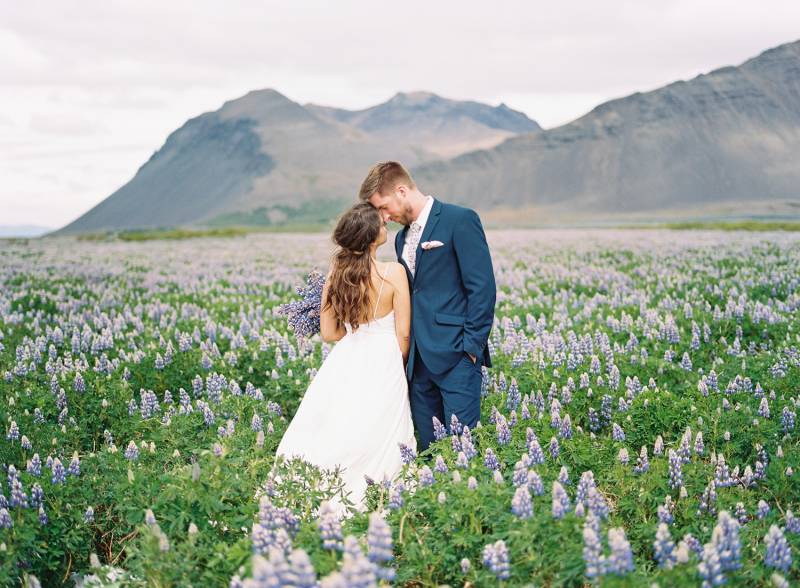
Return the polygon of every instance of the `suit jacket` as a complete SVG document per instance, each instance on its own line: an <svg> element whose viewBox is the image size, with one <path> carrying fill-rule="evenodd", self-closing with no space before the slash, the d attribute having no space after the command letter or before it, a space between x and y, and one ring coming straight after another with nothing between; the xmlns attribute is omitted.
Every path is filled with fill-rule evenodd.
<svg viewBox="0 0 800 588"><path fill-rule="evenodd" d="M401 256L408 227L396 234L395 247L398 260L406 269L411 291L412 318L411 325L411 343L406 375L411 379L416 349L432 374L444 373L455 365L466 352L473 354L482 365L491 366L487 343L494 316L496 287L491 257L483 228L477 213L470 209L434 200L416 252L415 273L413 277ZM420 246L424 241L442 241L443 246L426 250Z"/></svg>

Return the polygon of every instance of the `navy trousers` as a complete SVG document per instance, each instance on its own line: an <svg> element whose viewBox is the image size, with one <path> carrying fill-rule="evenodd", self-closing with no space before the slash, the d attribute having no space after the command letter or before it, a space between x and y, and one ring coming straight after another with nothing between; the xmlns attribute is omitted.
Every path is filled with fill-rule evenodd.
<svg viewBox="0 0 800 588"><path fill-rule="evenodd" d="M480 417L481 385L482 376L480 360L474 363L465 351L457 364L448 371L441 374L434 374L429 371L415 349L413 375L409 388L410 405L414 426L418 436L418 452L424 452L434 440L433 421L434 416L450 431L451 416L455 414L461 424L474 429Z"/></svg>

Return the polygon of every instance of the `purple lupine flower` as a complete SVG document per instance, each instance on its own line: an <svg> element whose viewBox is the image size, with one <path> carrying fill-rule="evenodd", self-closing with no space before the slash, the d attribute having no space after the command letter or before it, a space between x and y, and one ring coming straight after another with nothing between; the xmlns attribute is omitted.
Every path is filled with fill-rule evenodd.
<svg viewBox="0 0 800 588"><path fill-rule="evenodd" d="M470 460L479 454L478 453L473 443L471 432L469 427L465 425L461 434L460 439L460 445L461 449L465 454L468 460Z"/></svg>
<svg viewBox="0 0 800 588"><path fill-rule="evenodd" d="M521 400L520 395L519 388L516 379L512 377L510 386L508 390L506 402L506 409L510 411L515 410L518 406Z"/></svg>
<svg viewBox="0 0 800 588"><path fill-rule="evenodd" d="M768 503L762 499L758 501L757 510L756 514L758 519L762 519L766 517L769 513L771 509Z"/></svg>
<svg viewBox="0 0 800 588"><path fill-rule="evenodd" d="M539 443L538 439L534 438L528 442L527 447L528 455L530 459L532 465L539 465L544 463L545 457L542 449Z"/></svg>
<svg viewBox="0 0 800 588"><path fill-rule="evenodd" d="M486 451L484 455L484 465L490 470L497 471L500 467L499 462L494 452L490 446Z"/></svg>
<svg viewBox="0 0 800 588"><path fill-rule="evenodd" d="M784 434L788 434L795 429L796 416L796 412L790 411L788 406L784 406L781 417L782 426Z"/></svg>
<svg viewBox="0 0 800 588"><path fill-rule="evenodd" d="M400 480L398 483L393 486L389 496L388 507L393 510L397 510L401 508L404 504L403 493L405 490L404 484Z"/></svg>
<svg viewBox="0 0 800 588"><path fill-rule="evenodd" d="M343 586L351 586L364 587L377 585L377 579L375 573L375 567L362 552L355 537L348 535L345 539L345 548L341 570L342 582Z"/></svg>
<svg viewBox="0 0 800 588"><path fill-rule="evenodd" d="M511 505L512 512L517 518L526 519L532 517L533 513L533 509L530 492L526 484L521 486L517 487Z"/></svg>
<svg viewBox="0 0 800 588"><path fill-rule="evenodd" d="M299 548L293 550L289 556L289 570L285 577L286 585L290 585L297 588L314 588L318 585L317 576L312 563L308 555L305 550Z"/></svg>
<svg viewBox="0 0 800 588"><path fill-rule="evenodd" d="M627 448L623 448L625 447L619 449L618 456L618 461L623 465L627 465L629 462L629 454Z"/></svg>
<svg viewBox="0 0 800 588"><path fill-rule="evenodd" d="M720 562L718 553L713 543L709 543L704 546L700 562L697 567L699 576L704 579L703 587L719 586L726 582Z"/></svg>
<svg viewBox="0 0 800 588"><path fill-rule="evenodd" d="M716 502L717 498L716 485L713 479L711 480L705 489L701 498L697 513L699 515L706 513L713 515L716 513Z"/></svg>
<svg viewBox="0 0 800 588"><path fill-rule="evenodd" d="M702 431L699 431L695 438L694 451L696 454L701 455L704 453L704 446L703 435Z"/></svg>
<svg viewBox="0 0 800 588"><path fill-rule="evenodd" d="M583 526L583 538L584 542L583 553L583 558L586 568L585 573L586 577L592 580L604 574L605 562L602 553L602 545L598 534L599 523L590 511Z"/></svg>
<svg viewBox="0 0 800 588"><path fill-rule="evenodd" d="M389 581L393 581L395 576L395 570L390 567L383 567L394 558L393 551L392 532L390 527L379 513L373 511L369 518L369 525L367 537L368 549L368 558L375 566L376 575L381 579Z"/></svg>
<svg viewBox="0 0 800 588"><path fill-rule="evenodd" d="M573 434L572 435L572 430L571 419L569 414L565 414L560 427L559 432L559 436L563 439L571 439Z"/></svg>
<svg viewBox="0 0 800 588"><path fill-rule="evenodd" d="M615 422L612 425L612 439L615 441L625 441L625 434L622 428Z"/></svg>
<svg viewBox="0 0 800 588"><path fill-rule="evenodd" d="M498 443L500 445L506 445L510 442L511 438L511 433L506 420L502 414L498 414L496 422L496 431Z"/></svg>
<svg viewBox="0 0 800 588"><path fill-rule="evenodd" d="M569 497L563 487L558 481L554 481L552 488L552 514L554 518L559 519L564 517L569 510L571 505Z"/></svg>
<svg viewBox="0 0 800 588"><path fill-rule="evenodd" d="M658 435L654 444L653 455L662 455L664 450L664 444L662 436Z"/></svg>
<svg viewBox="0 0 800 588"><path fill-rule="evenodd" d="M410 464L415 460L417 456L416 451L412 448L403 443L397 442L400 449L401 456L401 460L403 464Z"/></svg>
<svg viewBox="0 0 800 588"><path fill-rule="evenodd" d="M562 466L559 473L558 480L562 485L567 486L571 484L566 466Z"/></svg>
<svg viewBox="0 0 800 588"><path fill-rule="evenodd" d="M275 507L267 495L262 495L259 500L259 509L257 522L253 524L252 533L252 540L253 552L259 554L271 553L271 549L277 548L283 555L291 550L291 538L297 530L299 522L290 509L283 507Z"/></svg>
<svg viewBox="0 0 800 588"><path fill-rule="evenodd" d="M469 463L467 459L466 455L463 451L459 451L455 464L457 468L465 469L468 467Z"/></svg>
<svg viewBox="0 0 800 588"><path fill-rule="evenodd" d="M587 499L589 489L596 487L593 471L591 470L587 470L582 473L576 488L576 503L585 503Z"/></svg>
<svg viewBox="0 0 800 588"><path fill-rule="evenodd" d="M669 459L669 485L671 489L679 489L683 484L683 480L681 468L681 461L679 456L674 450L670 449L668 453Z"/></svg>
<svg viewBox="0 0 800 588"><path fill-rule="evenodd" d="M432 419L433 428L435 440L438 441L447 437L447 431L443 424L440 422L436 416L433 416Z"/></svg>
<svg viewBox="0 0 800 588"><path fill-rule="evenodd" d="M769 403L766 397L762 397L760 403L758 413L762 418L769 419L770 415Z"/></svg>
<svg viewBox="0 0 800 588"><path fill-rule="evenodd" d="M528 481L528 474L527 461L520 460L515 464L514 468L514 472L512 478L512 483L515 487L519 487L523 485L527 485Z"/></svg>
<svg viewBox="0 0 800 588"><path fill-rule="evenodd" d="M69 465L67 470L67 474L75 476L80 476L80 461L77 454L72 457Z"/></svg>
<svg viewBox="0 0 800 588"><path fill-rule="evenodd" d="M741 544L739 536L739 522L726 511L720 511L717 524L712 532L712 537L711 541L715 548L722 571L736 570L741 567L740 559L741 555Z"/></svg>
<svg viewBox="0 0 800 588"><path fill-rule="evenodd" d="M601 404L601 408L600 412L601 420L604 426L610 424L612 416L612 399L610 395L606 394L602 397Z"/></svg>
<svg viewBox="0 0 800 588"><path fill-rule="evenodd" d="M503 540L499 540L493 544L486 545L483 550L483 564L500 580L507 580L510 576L510 570L508 548Z"/></svg>
<svg viewBox="0 0 800 588"><path fill-rule="evenodd" d="M659 567L666 569L671 569L677 561L675 550L675 545L670 534L668 525L664 523L659 523L655 540L653 544L654 550L655 558L658 563Z"/></svg>
<svg viewBox="0 0 800 588"><path fill-rule="evenodd" d="M299 337L309 337L320 332L320 313L322 292L326 279L324 275L313 269L307 276L305 286L298 286L296 291L300 299L279 306L274 310L278 314L286 316L289 328Z"/></svg>
<svg viewBox="0 0 800 588"><path fill-rule="evenodd" d="M12 420L10 424L9 431L6 436L6 439L14 441L19 439L20 434L18 426L16 421Z"/></svg>
<svg viewBox="0 0 800 588"><path fill-rule="evenodd" d="M609 514L609 508L605 499L601 492L595 487L591 487L588 491L586 505L590 511L591 511L601 519L606 519Z"/></svg>
<svg viewBox="0 0 800 588"><path fill-rule="evenodd" d="M461 434L462 430L462 425L459 420L455 413L451 414L450 429L450 434Z"/></svg>
<svg viewBox="0 0 800 588"><path fill-rule="evenodd" d="M437 455L433 472L445 474L449 471L447 466L442 456L441 455Z"/></svg>
<svg viewBox="0 0 800 588"><path fill-rule="evenodd" d="M62 463L57 456L53 461L53 464L51 469L52 475L51 482L54 484L63 484L66 480L66 473Z"/></svg>
<svg viewBox="0 0 800 588"><path fill-rule="evenodd" d="M674 508L674 505L671 496L667 495L665 498L664 504L658 506L657 513L658 518L661 523L671 524L673 521L673 516L672 512Z"/></svg>
<svg viewBox="0 0 800 588"><path fill-rule="evenodd" d="M39 505L38 512L38 518L40 525L44 526L48 524L48 517L45 510L43 505Z"/></svg>
<svg viewBox="0 0 800 588"><path fill-rule="evenodd" d="M473 490L477 489L477 485L478 485L476 478L474 476L470 476L468 479L467 486L469 490Z"/></svg>
<svg viewBox="0 0 800 588"><path fill-rule="evenodd" d="M792 557L790 547L783 533L779 527L772 524L765 538L766 549L764 561L766 566L779 569L787 573L792 564Z"/></svg>
<svg viewBox="0 0 800 588"><path fill-rule="evenodd" d="M791 509L787 509L785 517L785 530L792 533L796 534L800 534L800 518L794 515Z"/></svg>
<svg viewBox="0 0 800 588"><path fill-rule="evenodd" d="M44 497L44 493L42 487L38 483L34 483L31 489L31 494L30 501L31 507L37 507L43 503Z"/></svg>
<svg viewBox="0 0 800 588"><path fill-rule="evenodd" d="M255 432L262 431L263 429L263 422L260 416L256 413L254 413L251 420L251 430Z"/></svg>
<svg viewBox="0 0 800 588"><path fill-rule="evenodd" d="M42 463L38 453L35 453L32 458L28 463L27 468L27 472L34 476L41 476L41 467Z"/></svg>
<svg viewBox="0 0 800 588"><path fill-rule="evenodd" d="M649 463L647 446L642 445L637 462L633 469L634 473L640 474L649 471Z"/></svg>
<svg viewBox="0 0 800 588"><path fill-rule="evenodd" d="M634 562L630 544L626 538L624 528L612 528L608 530L608 542L610 549L610 554L606 561L606 572L611 574L624 575L629 572L634 570Z"/></svg>
<svg viewBox="0 0 800 588"><path fill-rule="evenodd" d="M597 413L591 406L588 410L588 423L590 431L594 432L598 432L601 428L600 420Z"/></svg>
<svg viewBox="0 0 800 588"><path fill-rule="evenodd" d="M687 546L691 550L700 558L702 559L704 548L702 543L689 533L684 535L682 540Z"/></svg>
<svg viewBox="0 0 800 588"><path fill-rule="evenodd" d="M557 437L552 437L549 443L549 451L551 456L554 460L558 458L560 451L559 443Z"/></svg>
<svg viewBox="0 0 800 588"><path fill-rule="evenodd" d="M533 495L540 496L544 494L544 486L542 480L540 476L536 471L530 470L528 473L528 478L527 483L529 488Z"/></svg>
<svg viewBox="0 0 800 588"><path fill-rule="evenodd" d="M418 471L418 478L420 487L425 487L432 486L435 481L433 474L429 466L425 465Z"/></svg>
<svg viewBox="0 0 800 588"><path fill-rule="evenodd" d="M334 508L329 501L324 501L320 504L319 511L319 517L317 523L317 527L320 533L324 549L341 551L343 547L343 540L341 523Z"/></svg>
<svg viewBox="0 0 800 588"><path fill-rule="evenodd" d="M13 521L7 508L5 507L0 507L0 528L9 528L9 529L13 527Z"/></svg>
<svg viewBox="0 0 800 588"><path fill-rule="evenodd" d="M749 517L746 510L743 502L737 502L735 508L735 514L736 518L741 525L745 524L749 521Z"/></svg>
<svg viewBox="0 0 800 588"><path fill-rule="evenodd" d="M134 461L138 460L139 456L139 451L137 446L135 442L131 440L128 445L124 453L124 457L130 461Z"/></svg>
<svg viewBox="0 0 800 588"><path fill-rule="evenodd" d="M92 506L88 506L84 514L84 522L88 523L92 523L95 519L94 510Z"/></svg>

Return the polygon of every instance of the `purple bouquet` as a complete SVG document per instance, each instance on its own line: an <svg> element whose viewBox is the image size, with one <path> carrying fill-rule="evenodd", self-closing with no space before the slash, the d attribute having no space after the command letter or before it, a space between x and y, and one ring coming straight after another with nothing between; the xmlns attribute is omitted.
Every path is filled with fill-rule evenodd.
<svg viewBox="0 0 800 588"><path fill-rule="evenodd" d="M316 270L312 270L307 277L305 286L300 286L296 290L301 299L278 306L275 312L287 316L289 327L299 337L310 337L320 332L320 317L322 292L325 282L325 276Z"/></svg>

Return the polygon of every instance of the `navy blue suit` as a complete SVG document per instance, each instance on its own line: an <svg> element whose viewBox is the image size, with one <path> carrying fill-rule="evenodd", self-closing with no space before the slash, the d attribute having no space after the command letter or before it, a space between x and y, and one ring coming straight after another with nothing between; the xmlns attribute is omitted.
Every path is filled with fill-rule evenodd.
<svg viewBox="0 0 800 588"><path fill-rule="evenodd" d="M492 366L487 343L494 316L496 288L491 258L481 222L474 210L434 200L416 254L415 273L413 277L406 266L411 292L412 317L410 350L407 371L411 409L415 427L419 435L419 449L423 452L434 439L432 416L449 427L451 415L455 414L461 424L474 428L480 416L481 365ZM407 227L396 235L395 244L398 261L405 266L402 254ZM443 246L424 250L420 244L429 241L441 241ZM477 356L474 365L467 353Z"/></svg>

